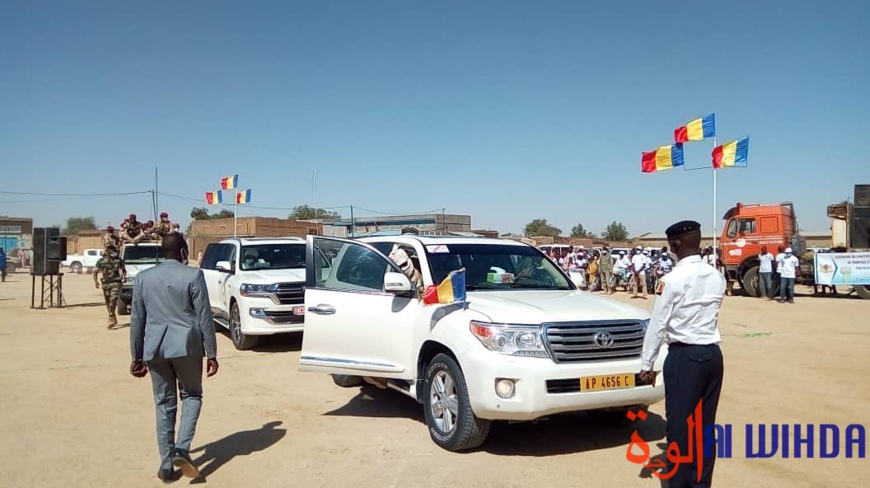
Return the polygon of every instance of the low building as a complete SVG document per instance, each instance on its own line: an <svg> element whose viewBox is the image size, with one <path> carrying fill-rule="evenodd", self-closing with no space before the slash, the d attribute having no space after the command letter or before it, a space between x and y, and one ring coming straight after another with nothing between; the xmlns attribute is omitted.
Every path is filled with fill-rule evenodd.
<svg viewBox="0 0 870 488"><path fill-rule="evenodd" d="M421 235L445 235L457 232L471 232L471 217L467 215L445 214L420 214L418 215L360 217L352 219L344 219L323 223L323 235L337 237L356 237L387 234L392 235L406 229L414 229Z"/></svg>
<svg viewBox="0 0 870 488"><path fill-rule="evenodd" d="M309 235L322 235L323 224L315 222L263 217L238 217L236 237L305 237ZM218 242L228 237L234 237L233 229L234 219L218 219L196 220L191 222L188 232L187 239L191 255L191 259L195 259L199 252L204 250L209 243Z"/></svg>
<svg viewBox="0 0 870 488"><path fill-rule="evenodd" d="M832 245L832 236L830 231L814 232L809 232L801 231L801 235L806 239L806 246L809 248L830 248ZM652 248L667 246L667 239L665 234L644 234L632 240L637 244L646 247L654 247ZM713 233L702 233L701 248L713 245ZM717 236L717 245L720 239L719 236Z"/></svg>
<svg viewBox="0 0 870 488"><path fill-rule="evenodd" d="M29 249L32 245L33 223L32 218L27 218L0 216L0 247L7 251L18 248L22 248Z"/></svg>
<svg viewBox="0 0 870 488"><path fill-rule="evenodd" d="M85 249L102 249L102 237L103 231L96 229L94 230L82 230L75 235L67 236L67 254L79 254L83 253Z"/></svg>

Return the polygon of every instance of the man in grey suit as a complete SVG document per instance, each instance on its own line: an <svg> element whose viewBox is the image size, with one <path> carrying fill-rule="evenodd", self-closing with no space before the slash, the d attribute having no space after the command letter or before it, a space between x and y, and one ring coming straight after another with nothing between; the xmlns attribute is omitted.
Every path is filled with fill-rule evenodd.
<svg viewBox="0 0 870 488"><path fill-rule="evenodd" d="M218 372L215 331L205 280L202 271L186 265L188 247L181 233L172 233L163 238L161 245L165 260L156 266L137 274L135 281L132 302L130 333L132 360L130 371L133 376L143 378L150 370L156 409L157 435L161 464L157 477L166 482L175 481L181 476L172 467L178 467L185 476L198 479L201 475L188 454L202 405L202 381L203 357L207 358L207 376L211 377ZM177 443L175 435L178 388L182 402L182 411Z"/></svg>

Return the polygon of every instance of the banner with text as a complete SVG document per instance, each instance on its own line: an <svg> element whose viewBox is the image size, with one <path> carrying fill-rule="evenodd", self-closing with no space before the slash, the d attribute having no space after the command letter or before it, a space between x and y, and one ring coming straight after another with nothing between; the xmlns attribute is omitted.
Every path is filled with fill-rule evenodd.
<svg viewBox="0 0 870 488"><path fill-rule="evenodd" d="M860 284L870 284L870 252L854 252L850 253L816 253L814 261L815 275L815 281L817 285L837 285Z"/></svg>

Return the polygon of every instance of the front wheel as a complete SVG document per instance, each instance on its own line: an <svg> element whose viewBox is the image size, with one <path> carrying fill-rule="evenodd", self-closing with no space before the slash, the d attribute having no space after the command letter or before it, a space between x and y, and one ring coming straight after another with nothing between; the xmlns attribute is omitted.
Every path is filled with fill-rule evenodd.
<svg viewBox="0 0 870 488"><path fill-rule="evenodd" d="M231 306L230 315L229 328L231 339L235 348L238 350L247 350L256 346L257 341L257 337L243 334L241 330L239 309L237 303L233 302Z"/></svg>
<svg viewBox="0 0 870 488"><path fill-rule="evenodd" d="M461 369L454 359L445 354L438 354L428 366L426 374L426 396L424 402L425 419L432 439L439 446L450 451L458 451L476 448L485 441L491 426L491 421L477 418L471 407L466 383Z"/></svg>
<svg viewBox="0 0 870 488"><path fill-rule="evenodd" d="M751 267L743 276L741 285L746 293L751 297L758 297L760 290L758 267ZM771 290L766 290L769 297Z"/></svg>
<svg viewBox="0 0 870 488"><path fill-rule="evenodd" d="M864 285L852 285L857 295L863 299L867 299L870 300L870 286Z"/></svg>

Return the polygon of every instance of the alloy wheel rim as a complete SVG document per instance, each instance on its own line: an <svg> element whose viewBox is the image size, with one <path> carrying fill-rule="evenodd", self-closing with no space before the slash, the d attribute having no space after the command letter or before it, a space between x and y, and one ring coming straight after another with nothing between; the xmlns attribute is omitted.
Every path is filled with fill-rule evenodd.
<svg viewBox="0 0 870 488"><path fill-rule="evenodd" d="M440 371L432 378L430 389L430 410L435 424L438 429L445 433L450 433L455 429L458 416L458 396L455 381L447 371Z"/></svg>
<svg viewBox="0 0 870 488"><path fill-rule="evenodd" d="M239 320L239 315L238 308L234 307L231 314L231 330L233 341L237 344L241 342L241 336Z"/></svg>

